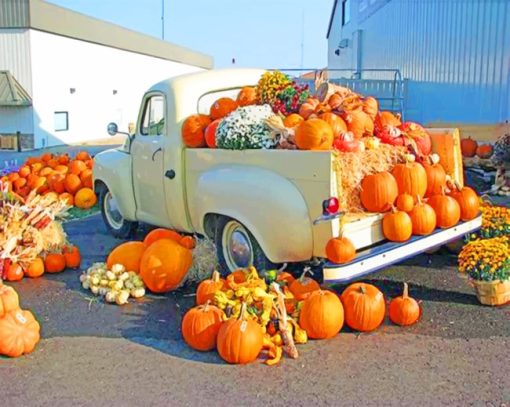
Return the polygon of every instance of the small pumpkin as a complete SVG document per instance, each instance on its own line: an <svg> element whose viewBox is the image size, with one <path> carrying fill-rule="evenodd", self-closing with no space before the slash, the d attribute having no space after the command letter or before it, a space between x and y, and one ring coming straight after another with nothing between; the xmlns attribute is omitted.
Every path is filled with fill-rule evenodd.
<svg viewBox="0 0 510 407"><path fill-rule="evenodd" d="M192 252L173 240L169 239L160 239L151 244L145 251L142 256L140 263L140 274L146 286L154 293L164 293L173 290L179 286L183 280L192 264Z"/></svg>
<svg viewBox="0 0 510 407"><path fill-rule="evenodd" d="M412 233L415 235L429 235L435 230L437 221L435 212L433 208L429 205L421 201L421 198L418 197L417 203L414 207L409 213L412 223Z"/></svg>
<svg viewBox="0 0 510 407"><path fill-rule="evenodd" d="M81 172L88 168L87 167L86 164L82 161L78 160L74 160L70 162L68 166L69 170L69 172L75 175L79 176Z"/></svg>
<svg viewBox="0 0 510 407"><path fill-rule="evenodd" d="M64 255L60 253L48 253L45 258L44 263L46 273L59 273L65 270L66 266L66 261Z"/></svg>
<svg viewBox="0 0 510 407"><path fill-rule="evenodd" d="M121 244L114 248L110 253L107 258L106 264L108 269L111 269L114 264L121 264L129 271L133 271L138 273L140 269L140 263L143 255L146 249L146 245L142 242L138 241L129 241Z"/></svg>
<svg viewBox="0 0 510 407"><path fill-rule="evenodd" d="M3 284L0 278L0 319L7 313L19 309L19 297L16 291L11 287Z"/></svg>
<svg viewBox="0 0 510 407"><path fill-rule="evenodd" d="M392 174L397 182L399 194L405 193L415 197L419 195L422 199L427 189L427 175L422 165L416 162L408 162L395 165L394 169L392 170Z"/></svg>
<svg viewBox="0 0 510 407"><path fill-rule="evenodd" d="M361 110L350 111L345 117L345 120L347 124L348 131L352 132L355 138L360 139L365 136L372 136L374 132L374 123L368 114Z"/></svg>
<svg viewBox="0 0 510 407"><path fill-rule="evenodd" d="M356 257L356 250L350 239L346 237L340 236L341 237L331 238L326 245L326 255L329 261L340 264L349 262Z"/></svg>
<svg viewBox="0 0 510 407"><path fill-rule="evenodd" d="M319 104L320 103L318 99L314 98L309 98L300 106L299 111L299 115L303 117L306 121L311 115L315 113L315 110Z"/></svg>
<svg viewBox="0 0 510 407"><path fill-rule="evenodd" d="M427 203L433 208L436 214L437 225L441 228L447 228L451 227L455 225L459 222L461 214L461 209L459 203L453 197L445 195L443 190L443 193L434 195L429 198Z"/></svg>
<svg viewBox="0 0 510 407"><path fill-rule="evenodd" d="M45 270L44 264L44 260L42 258L38 257L36 257L24 271L25 275L26 276L32 278L37 278L43 275Z"/></svg>
<svg viewBox="0 0 510 407"><path fill-rule="evenodd" d="M408 291L408 284L404 282L404 287L402 296L397 297L393 298L390 302L389 309L389 317L392 322L398 325L403 326L408 326L413 324L417 322L420 316L421 312L420 307L417 301L409 296Z"/></svg>
<svg viewBox="0 0 510 407"><path fill-rule="evenodd" d="M65 190L69 193L74 196L82 187L82 183L78 175L74 174L69 174L65 176L64 184Z"/></svg>
<svg viewBox="0 0 510 407"><path fill-rule="evenodd" d="M294 113L293 113L283 119L283 123L286 128L292 128L297 127L300 123L304 121L303 117L301 115Z"/></svg>
<svg viewBox="0 0 510 407"><path fill-rule="evenodd" d="M182 139L186 147L193 148L197 148L206 146L205 139L205 130L211 122L210 118L208 116L200 114L196 114L188 117L184 121L181 129L181 133Z"/></svg>
<svg viewBox="0 0 510 407"><path fill-rule="evenodd" d="M191 236L184 236L179 240L179 244L184 247L190 250L192 250L196 247L196 243L195 239Z"/></svg>
<svg viewBox="0 0 510 407"><path fill-rule="evenodd" d="M493 148L491 144L482 144L484 145L479 145L476 150L476 154L479 158L486 159L490 158L492 156L493 152Z"/></svg>
<svg viewBox="0 0 510 407"><path fill-rule="evenodd" d="M342 328L344 321L344 312L342 304L337 295L329 291L323 290L319 290L311 293L309 297L304 300L299 317L299 324L306 332L309 338L316 339L326 339L334 337Z"/></svg>
<svg viewBox="0 0 510 407"><path fill-rule="evenodd" d="M328 112L329 113L323 113L318 117L328 123L331 127L333 131L333 135L334 139L338 138L344 133L348 131L347 126L343 119L339 116L337 114Z"/></svg>
<svg viewBox="0 0 510 407"><path fill-rule="evenodd" d="M66 268L72 269L76 269L80 267L81 261L81 254L79 249L77 246L73 246L69 245L71 246L65 246L63 249L63 253L65 260L66 264Z"/></svg>
<svg viewBox="0 0 510 407"><path fill-rule="evenodd" d="M246 106L256 104L257 98L256 92L256 88L254 87L243 87L239 92L237 97L236 102L238 106Z"/></svg>
<svg viewBox="0 0 510 407"><path fill-rule="evenodd" d="M70 193L66 192L59 194L59 198L60 200L65 202L68 206L74 206L74 197Z"/></svg>
<svg viewBox="0 0 510 407"><path fill-rule="evenodd" d="M233 111L237 109L238 105L234 100L228 97L222 97L215 101L212 105L210 109L210 116L213 120L220 119L226 116Z"/></svg>
<svg viewBox="0 0 510 407"><path fill-rule="evenodd" d="M375 126L381 128L381 129L388 126L389 127L393 127L395 128L401 125L402 123L399 116L396 115L389 111L381 111L379 112L378 112L374 121Z"/></svg>
<svg viewBox="0 0 510 407"><path fill-rule="evenodd" d="M378 112L379 106L378 102L374 97L368 96L370 97L366 97L363 101L363 111L370 117L372 121L376 118Z"/></svg>
<svg viewBox="0 0 510 407"><path fill-rule="evenodd" d="M30 167L26 165L24 165L19 169L18 173L22 178L26 178L30 175L31 171Z"/></svg>
<svg viewBox="0 0 510 407"><path fill-rule="evenodd" d="M310 119L305 121L304 121L296 128L295 139L296 146L300 149L305 150L330 150L333 143L333 130L329 124L323 120L319 119Z"/></svg>
<svg viewBox="0 0 510 407"><path fill-rule="evenodd" d="M411 237L412 233L412 222L410 216L406 212L397 210L395 208L390 212L385 214L382 223L383 235L389 240L395 242L402 242L406 241Z"/></svg>
<svg viewBox="0 0 510 407"><path fill-rule="evenodd" d="M217 349L219 354L226 362L234 364L245 364L250 363L256 360L262 349L263 345L263 334L261 326L252 319L245 319L246 307L246 303L243 303L241 309L238 319L230 319L223 323L219 330L217 338Z"/></svg>
<svg viewBox="0 0 510 407"><path fill-rule="evenodd" d="M284 283L288 286L295 280L294 276L290 273L288 272L282 271L277 273L276 281L280 283Z"/></svg>
<svg viewBox="0 0 510 407"><path fill-rule="evenodd" d="M86 161L92 159L87 151L81 151L77 153L75 158L77 159L75 160Z"/></svg>
<svg viewBox="0 0 510 407"><path fill-rule="evenodd" d="M80 188L74 198L74 205L79 208L84 209L88 209L94 206L97 202L97 197L94 191L90 188Z"/></svg>
<svg viewBox="0 0 510 407"><path fill-rule="evenodd" d="M164 238L173 240L177 242L181 241L182 237L179 233L173 230L162 228L156 228L149 232L144 239L143 243L148 247L156 241Z"/></svg>
<svg viewBox="0 0 510 407"><path fill-rule="evenodd" d="M467 138L465 138L461 139L461 151L463 156L466 157L475 157L478 146L478 143L470 137Z"/></svg>
<svg viewBox="0 0 510 407"><path fill-rule="evenodd" d="M82 182L83 186L92 189L93 187L93 173L91 169L87 168L80 174L80 179Z"/></svg>
<svg viewBox="0 0 510 407"><path fill-rule="evenodd" d="M425 193L425 197L441 193L442 189L446 186L446 173L443 167L439 162L439 157L434 154L429 157L429 162L424 162L423 166L425 170L427 178L427 188Z"/></svg>
<svg viewBox="0 0 510 407"><path fill-rule="evenodd" d="M212 122L206 127L205 132L205 139L206 145L210 148L216 148L216 131L218 126L221 121L221 119L217 119Z"/></svg>
<svg viewBox="0 0 510 407"><path fill-rule="evenodd" d="M40 339L40 327L38 323L31 312L18 309L7 313L0 320L0 355L11 357L17 357L32 352Z"/></svg>
<svg viewBox="0 0 510 407"><path fill-rule="evenodd" d="M460 207L460 220L467 221L473 219L478 216L480 211L480 207L479 198L477 194L472 188L465 186L461 188L459 184L455 181L453 190L448 194L455 199L458 203Z"/></svg>
<svg viewBox="0 0 510 407"><path fill-rule="evenodd" d="M317 281L313 279L306 276L307 274L311 272L309 267L305 267L304 271L300 277L292 282L289 287L290 292L293 294L297 301L301 301L307 298L311 293L315 291L320 290L320 286Z"/></svg>
<svg viewBox="0 0 510 407"><path fill-rule="evenodd" d="M354 283L347 287L341 295L341 300L344 308L345 322L350 328L359 331L366 332L375 330L383 322L385 314L385 301L382 292L376 287L370 284L362 283Z"/></svg>
<svg viewBox="0 0 510 407"><path fill-rule="evenodd" d="M23 279L24 275L24 271L22 267L18 263L12 262L6 267L5 274L4 278L8 281L14 282L15 281L19 281Z"/></svg>
<svg viewBox="0 0 510 407"><path fill-rule="evenodd" d="M398 188L397 183L393 175L388 172L382 172L365 176L362 181L360 194L361 202L365 209L371 212L384 212L390 209L394 203L398 195Z"/></svg>
<svg viewBox="0 0 510 407"><path fill-rule="evenodd" d="M209 300L205 305L200 305L192 308L184 315L181 326L182 335L186 343L192 348L199 351L208 351L216 348L216 342L219 330L223 322L223 311L217 307L209 304Z"/></svg>
<svg viewBox="0 0 510 407"><path fill-rule="evenodd" d="M414 198L410 195L406 193L405 193L398 195L396 202L396 206L399 211L408 212L410 212L414 207Z"/></svg>
<svg viewBox="0 0 510 407"><path fill-rule="evenodd" d="M212 301L214 297L214 293L223 289L226 283L225 280L221 279L218 271L214 271L212 275L211 279L207 279L202 281L198 286L196 292L196 304L199 305L205 304L208 301Z"/></svg>

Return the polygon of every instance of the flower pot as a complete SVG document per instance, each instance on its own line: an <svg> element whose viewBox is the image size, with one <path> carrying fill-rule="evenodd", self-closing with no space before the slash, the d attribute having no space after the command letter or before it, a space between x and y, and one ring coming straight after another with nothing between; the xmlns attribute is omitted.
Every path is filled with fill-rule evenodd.
<svg viewBox="0 0 510 407"><path fill-rule="evenodd" d="M493 306L498 305L502 305L510 302L510 280L501 281L499 280L489 282L476 280L471 280L471 283L475 290L477 298L481 304Z"/></svg>

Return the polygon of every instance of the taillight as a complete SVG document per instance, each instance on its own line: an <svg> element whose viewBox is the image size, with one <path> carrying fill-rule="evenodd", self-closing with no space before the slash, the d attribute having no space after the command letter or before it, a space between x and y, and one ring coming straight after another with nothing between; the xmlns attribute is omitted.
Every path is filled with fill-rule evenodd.
<svg viewBox="0 0 510 407"><path fill-rule="evenodd" d="M333 215L337 214L340 208L339 201L336 197L332 197L328 199L323 201L322 205L323 209L323 215Z"/></svg>

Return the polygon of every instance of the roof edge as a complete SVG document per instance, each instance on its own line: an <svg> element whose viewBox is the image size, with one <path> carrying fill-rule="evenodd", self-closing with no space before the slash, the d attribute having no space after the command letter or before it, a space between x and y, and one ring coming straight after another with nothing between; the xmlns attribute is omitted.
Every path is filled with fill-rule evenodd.
<svg viewBox="0 0 510 407"><path fill-rule="evenodd" d="M335 14L338 1L339 0L334 0L329 22L327 32L326 39L329 39L330 33L332 26Z"/></svg>

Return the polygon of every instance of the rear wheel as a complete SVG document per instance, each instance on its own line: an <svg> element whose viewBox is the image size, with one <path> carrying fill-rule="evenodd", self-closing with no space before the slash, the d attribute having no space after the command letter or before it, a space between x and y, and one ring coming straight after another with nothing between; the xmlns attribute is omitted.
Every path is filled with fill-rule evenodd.
<svg viewBox="0 0 510 407"><path fill-rule="evenodd" d="M138 225L137 222L129 221L123 218L118 208L117 201L107 187L104 185L100 187L99 194L99 201L103 220L109 233L115 237L121 239L127 239L133 235Z"/></svg>

